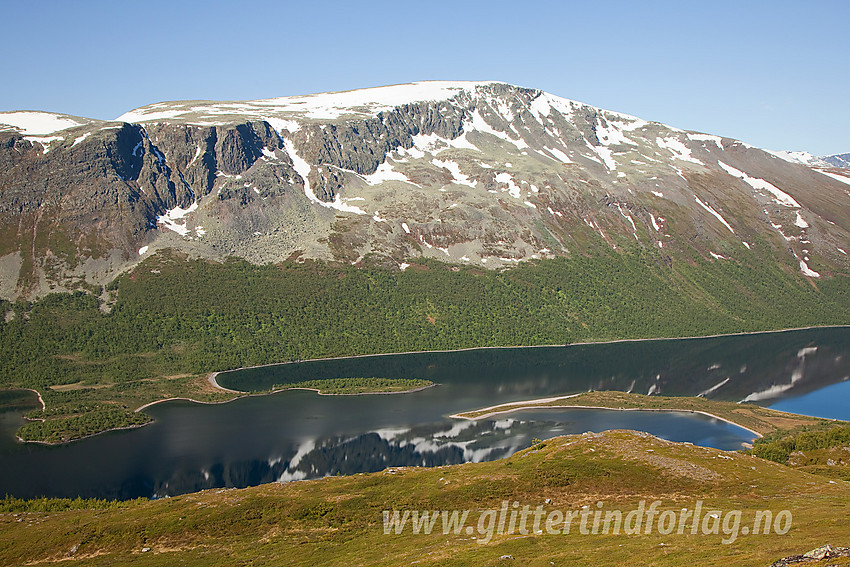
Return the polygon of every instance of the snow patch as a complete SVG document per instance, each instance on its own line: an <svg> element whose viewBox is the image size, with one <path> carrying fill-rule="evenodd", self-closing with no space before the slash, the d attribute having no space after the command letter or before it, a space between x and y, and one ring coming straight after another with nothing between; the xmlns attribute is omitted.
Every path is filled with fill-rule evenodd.
<svg viewBox="0 0 850 567"><path fill-rule="evenodd" d="M165 228L185 237L189 235L189 230L184 219L189 214L197 210L198 206L197 201L185 209L177 206L169 210L163 215L157 217L157 223L162 224Z"/></svg>
<svg viewBox="0 0 850 567"><path fill-rule="evenodd" d="M86 139L91 135L91 132L88 132L75 139L71 145L71 147L73 147L82 142Z"/></svg>
<svg viewBox="0 0 850 567"><path fill-rule="evenodd" d="M787 151L781 150L779 151L765 150L766 152L786 161L792 163L810 166L819 164L820 160L807 151Z"/></svg>
<svg viewBox="0 0 850 567"><path fill-rule="evenodd" d="M17 111L15 112L0 113L0 124L7 125L16 128L21 134L31 136L44 136L85 124L63 116L45 112Z"/></svg>
<svg viewBox="0 0 850 567"><path fill-rule="evenodd" d="M196 148L196 152L193 157L192 159L186 167L188 168L190 166L202 155L203 149L200 145Z"/></svg>
<svg viewBox="0 0 850 567"><path fill-rule="evenodd" d="M369 185L377 185L387 181L401 181L407 183L411 183L408 177L402 173L394 170L391 164L386 162L380 164L373 174L361 176Z"/></svg>
<svg viewBox="0 0 850 567"><path fill-rule="evenodd" d="M391 441L396 438L407 433L412 430L409 428L385 428L371 431L376 434L383 440L387 441Z"/></svg>
<svg viewBox="0 0 850 567"><path fill-rule="evenodd" d="M810 277L819 278L820 274L817 272L810 269L804 260L800 259L799 263L801 271L805 276Z"/></svg>
<svg viewBox="0 0 850 567"><path fill-rule="evenodd" d="M550 148L544 145L543 150L551 154L555 158L563 163L573 163L567 155L562 151L556 148Z"/></svg>
<svg viewBox="0 0 850 567"><path fill-rule="evenodd" d="M771 193L778 204L788 207L792 207L801 208L800 204L789 195L770 183L762 179L752 177L745 173L721 161L717 161L719 166L732 176L741 179L752 187L757 190L763 190Z"/></svg>
<svg viewBox="0 0 850 567"><path fill-rule="evenodd" d="M687 136L690 140L695 141L710 142L714 142L719 149L723 151L722 138L714 135L688 133Z"/></svg>
<svg viewBox="0 0 850 567"><path fill-rule="evenodd" d="M658 232L660 231L660 227L658 223L656 221L655 217L650 212L650 215L651 223L654 229Z"/></svg>
<svg viewBox="0 0 850 567"><path fill-rule="evenodd" d="M629 221L632 227L635 234L637 240L636 230L636 226L631 216L628 212L624 212L622 208L620 203L617 203L616 206L621 215Z"/></svg>
<svg viewBox="0 0 850 567"><path fill-rule="evenodd" d="M142 246L138 251L138 255L141 256L147 253L149 246Z"/></svg>
<svg viewBox="0 0 850 567"><path fill-rule="evenodd" d="M659 148L665 149L671 152L674 158L683 161L695 163L701 165L705 164L691 155L692 150L676 137L669 137L665 138L657 137L656 142Z"/></svg>
<svg viewBox="0 0 850 567"><path fill-rule="evenodd" d="M192 110L185 108L174 108L165 110L157 111L151 106L133 110L121 115L114 120L117 122L136 123L147 122L153 122L176 118L188 114Z"/></svg>
<svg viewBox="0 0 850 567"><path fill-rule="evenodd" d="M553 111L557 112L563 116L565 120L569 121L573 113L573 106L579 103L543 92L539 96L532 101L529 108L541 124L545 125L544 119L550 117Z"/></svg>
<svg viewBox="0 0 850 567"><path fill-rule="evenodd" d="M734 234L735 231L732 228L720 214L711 207L703 202L697 197L695 195L695 199L697 203L714 216L731 232Z"/></svg>
<svg viewBox="0 0 850 567"><path fill-rule="evenodd" d="M338 92L275 98L262 100L250 101L250 104L272 108L277 111L297 113L308 118L323 119L334 119L347 114L374 114L389 111L398 106L423 101L441 101L450 99L465 91L472 91L478 86L490 84L487 82L441 81L424 81L414 83Z"/></svg>
<svg viewBox="0 0 850 567"><path fill-rule="evenodd" d="M817 170L822 174L844 183L850 185L850 177L845 176L829 172Z"/></svg>
<svg viewBox="0 0 850 567"><path fill-rule="evenodd" d="M296 132L301 129L301 125L297 122L293 120L288 120L274 117L264 116L263 119L267 122L279 133L285 130L291 134Z"/></svg>
<svg viewBox="0 0 850 567"><path fill-rule="evenodd" d="M607 122L608 126L603 126L600 120L596 126L596 136L600 143L605 146L614 145L637 145L636 143L625 136L621 129L617 128L613 122L609 121Z"/></svg>
<svg viewBox="0 0 850 567"><path fill-rule="evenodd" d="M60 136L25 136L24 139L33 142L37 142L43 146L43 151L45 154L49 152L51 144L56 141L64 140L64 137Z"/></svg>
<svg viewBox="0 0 850 567"><path fill-rule="evenodd" d="M808 228L809 224L802 217L800 211L796 211L796 216L795 225L801 228L802 229Z"/></svg>
<svg viewBox="0 0 850 567"><path fill-rule="evenodd" d="M409 155L415 159L420 159L427 153L436 155L443 151L453 148L456 149L468 149L474 151L481 152L478 147L468 141L466 133L463 134L454 139L444 138L434 133L432 134L419 134L413 137L413 147L406 149L401 147L396 150L401 156Z"/></svg>
<svg viewBox="0 0 850 567"><path fill-rule="evenodd" d="M434 158L431 163L437 166L448 170L452 174L454 183L471 187L476 187L478 182L471 179L460 171L460 167L458 163L450 160L441 160Z"/></svg>
<svg viewBox="0 0 850 567"><path fill-rule="evenodd" d="M609 148L601 146L590 146L591 149L600 157L606 168L612 171L616 169L617 165L615 161L612 156L613 152Z"/></svg>
<svg viewBox="0 0 850 567"><path fill-rule="evenodd" d="M324 207L338 210L344 212L350 212L358 214L366 215L366 212L358 207L343 203L339 194L336 194L334 202L328 203L322 201L312 192L308 178L311 171L311 165L298 155L293 143L289 139L284 139L286 149L293 163L293 167L297 173L301 176L304 182L304 190L305 194L309 200Z"/></svg>
<svg viewBox="0 0 850 567"><path fill-rule="evenodd" d="M516 184L512 176L509 173L503 172L495 175L495 180L500 183L507 185L507 190L512 197L519 199L521 195L521 190Z"/></svg>
<svg viewBox="0 0 850 567"><path fill-rule="evenodd" d="M509 143L521 150L529 147L527 143L521 138L518 140L511 138L507 133L496 130L485 121L479 110L476 111L472 116L472 120L471 124L473 129L481 133L489 134Z"/></svg>

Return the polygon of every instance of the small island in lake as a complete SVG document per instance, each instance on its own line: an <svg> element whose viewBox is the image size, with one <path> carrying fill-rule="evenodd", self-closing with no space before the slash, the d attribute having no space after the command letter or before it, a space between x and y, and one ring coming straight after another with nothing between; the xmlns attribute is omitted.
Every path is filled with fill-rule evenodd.
<svg viewBox="0 0 850 567"><path fill-rule="evenodd" d="M340 378L309 380L286 384L277 384L272 387L272 392L294 389L306 389L315 390L321 395L345 395L403 393L424 389L435 385L433 381L422 379L400 379L371 377L367 378L359 377Z"/></svg>

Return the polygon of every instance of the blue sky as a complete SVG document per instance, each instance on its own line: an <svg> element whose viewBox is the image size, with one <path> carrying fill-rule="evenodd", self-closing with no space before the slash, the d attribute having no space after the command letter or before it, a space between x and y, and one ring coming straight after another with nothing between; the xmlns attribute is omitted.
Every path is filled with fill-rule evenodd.
<svg viewBox="0 0 850 567"><path fill-rule="evenodd" d="M161 1L129 2L62 1L18 2L0 0L4 50L0 63L0 110L33 109L110 119L141 105L167 100L194 99L230 100L263 98L436 79L505 81L679 127L734 137L760 147L811 151L817 155L850 152L850 77L845 59L850 52L849 1L622 2L616 1L575 2L430 0L425 2L338 1L284 2Z"/></svg>

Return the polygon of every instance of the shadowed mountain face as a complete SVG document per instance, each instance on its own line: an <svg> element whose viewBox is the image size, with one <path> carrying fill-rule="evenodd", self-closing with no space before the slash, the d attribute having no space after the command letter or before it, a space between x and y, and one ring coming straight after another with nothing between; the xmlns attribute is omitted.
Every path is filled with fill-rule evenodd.
<svg viewBox="0 0 850 567"><path fill-rule="evenodd" d="M430 82L355 91L243 102L195 101L160 103L134 110L111 122L37 112L0 113L0 298L25 297L106 282L158 249L168 247L216 260L235 255L256 263L276 262L295 255L354 263L367 261L404 269L404 260L422 256L488 268L509 266L528 259L639 247L656 250L668 262L687 261L697 255L722 263L751 252L814 280L850 271L850 176L842 168L816 168L787 160L735 140L680 130L528 89L500 83Z"/></svg>

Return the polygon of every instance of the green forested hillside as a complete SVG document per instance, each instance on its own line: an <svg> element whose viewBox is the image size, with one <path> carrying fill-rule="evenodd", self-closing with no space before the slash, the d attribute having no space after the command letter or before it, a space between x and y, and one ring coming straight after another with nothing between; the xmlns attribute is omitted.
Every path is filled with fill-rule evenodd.
<svg viewBox="0 0 850 567"><path fill-rule="evenodd" d="M123 426L140 423L129 411L150 401L176 395L208 400L224 398L200 377L206 373L265 363L343 355L505 345L563 344L580 341L699 335L850 322L850 278L836 277L817 281L817 287L794 272L753 256L749 262L693 260L667 265L661 257L644 251L532 262L500 273L431 262L415 264L403 271L312 262L257 266L236 259L220 264L160 253L114 283L106 305L94 294L54 294L34 303L4 304L8 322L0 323L0 374L3 386L32 387L41 393L47 406L46 422L25 427L25 438L63 441L103 429L105 423Z"/></svg>

